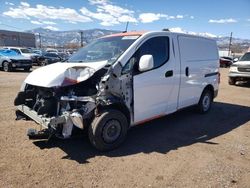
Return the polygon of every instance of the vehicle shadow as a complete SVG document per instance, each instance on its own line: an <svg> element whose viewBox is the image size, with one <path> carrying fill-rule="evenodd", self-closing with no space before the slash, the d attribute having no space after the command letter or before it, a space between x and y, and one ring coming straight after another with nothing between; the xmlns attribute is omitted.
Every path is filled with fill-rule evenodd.
<svg viewBox="0 0 250 188"><path fill-rule="evenodd" d="M147 153L156 152L165 154L170 151L197 143L212 144L220 144L209 140L222 135L225 134L249 121L250 119L250 107L218 102L215 102L211 111L207 114L199 114L195 113L193 108L189 108L165 117L135 127L130 129L127 139L124 144L114 151L106 152L97 152L90 144L86 136L68 140L52 140L48 143L45 141L35 141L34 144L40 148L45 149L57 147L61 148L66 154L62 159L76 160L79 163L88 163L88 159L98 156L104 156L113 157L126 156L139 153Z"/></svg>

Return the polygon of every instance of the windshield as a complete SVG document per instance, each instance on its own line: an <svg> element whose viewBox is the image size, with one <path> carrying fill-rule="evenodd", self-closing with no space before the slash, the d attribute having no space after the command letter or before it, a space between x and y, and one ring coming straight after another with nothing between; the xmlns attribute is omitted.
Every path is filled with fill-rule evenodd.
<svg viewBox="0 0 250 188"><path fill-rule="evenodd" d="M250 51L249 53L245 53L240 59L239 61L250 61Z"/></svg>
<svg viewBox="0 0 250 188"><path fill-rule="evenodd" d="M3 56L14 56L18 55L15 51L11 50L0 50L0 54Z"/></svg>
<svg viewBox="0 0 250 188"><path fill-rule="evenodd" d="M22 53L33 53L28 49L22 48L24 49L20 49Z"/></svg>
<svg viewBox="0 0 250 188"><path fill-rule="evenodd" d="M67 62L90 62L103 61L107 60L109 64L113 64L124 51L140 36L116 36L114 37L100 38L87 45L87 46L82 48L70 57Z"/></svg>

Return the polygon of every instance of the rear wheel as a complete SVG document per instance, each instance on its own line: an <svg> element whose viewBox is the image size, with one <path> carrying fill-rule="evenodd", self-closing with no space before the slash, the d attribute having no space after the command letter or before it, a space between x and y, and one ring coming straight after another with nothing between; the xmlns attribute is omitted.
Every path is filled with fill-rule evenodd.
<svg viewBox="0 0 250 188"><path fill-rule="evenodd" d="M212 91L208 89L205 89L202 94L198 104L198 111L201 113L205 113L209 111L211 107L213 100L213 98Z"/></svg>
<svg viewBox="0 0 250 188"><path fill-rule="evenodd" d="M12 69L11 64L9 62L5 61L4 63L3 61L3 70L6 72L10 72Z"/></svg>
<svg viewBox="0 0 250 188"><path fill-rule="evenodd" d="M106 110L102 112L100 116L95 117L93 121L89 127L89 139L92 145L97 149L101 151L106 151L114 149L120 145L125 139L127 134L128 126L128 121L125 115L121 112L117 110L109 109L111 110Z"/></svg>
<svg viewBox="0 0 250 188"><path fill-rule="evenodd" d="M236 83L236 79L234 78L229 77L228 82L229 85L235 85Z"/></svg>

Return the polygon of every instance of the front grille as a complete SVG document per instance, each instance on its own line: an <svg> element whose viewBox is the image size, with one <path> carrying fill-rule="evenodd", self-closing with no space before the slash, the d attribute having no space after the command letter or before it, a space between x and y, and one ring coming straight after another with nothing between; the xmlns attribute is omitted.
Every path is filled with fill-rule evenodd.
<svg viewBox="0 0 250 188"><path fill-rule="evenodd" d="M31 60L12 60L13 63L22 64L31 64L32 63Z"/></svg>
<svg viewBox="0 0 250 188"><path fill-rule="evenodd" d="M32 62L29 60L20 60L17 62L22 63L28 64Z"/></svg>
<svg viewBox="0 0 250 188"><path fill-rule="evenodd" d="M238 71L241 72L250 72L250 67L238 67Z"/></svg>

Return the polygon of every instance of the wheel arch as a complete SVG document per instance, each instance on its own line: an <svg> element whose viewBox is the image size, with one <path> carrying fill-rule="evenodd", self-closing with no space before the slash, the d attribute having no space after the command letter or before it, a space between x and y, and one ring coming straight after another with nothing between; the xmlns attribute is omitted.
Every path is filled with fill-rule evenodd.
<svg viewBox="0 0 250 188"><path fill-rule="evenodd" d="M6 62L11 63L9 61L5 60L3 60L1 64L2 68L4 66L2 65Z"/></svg>
<svg viewBox="0 0 250 188"><path fill-rule="evenodd" d="M100 111L108 109L112 109L120 111L126 116L128 123L129 127L131 123L131 121L130 112L126 105L123 102L119 101L114 101L114 102L107 104L98 105L97 107L98 111Z"/></svg>
<svg viewBox="0 0 250 188"><path fill-rule="evenodd" d="M213 85L210 84L206 85L206 88L205 86L200 96L201 99L201 97L204 92L204 91L208 90L211 91L212 97L212 99L214 99L215 93L214 94L215 91Z"/></svg>

